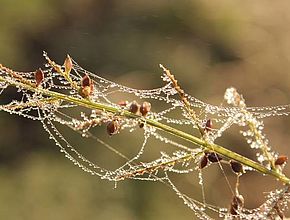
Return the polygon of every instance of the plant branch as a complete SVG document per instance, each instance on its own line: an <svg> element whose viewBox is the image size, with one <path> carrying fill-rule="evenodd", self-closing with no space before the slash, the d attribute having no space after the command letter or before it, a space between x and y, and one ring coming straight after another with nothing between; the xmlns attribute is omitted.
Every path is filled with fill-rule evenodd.
<svg viewBox="0 0 290 220"><path fill-rule="evenodd" d="M94 102L88 99L80 98L75 97L57 92L37 87L31 83L26 83L24 80L10 79L7 77L0 76L0 82L4 82L16 87L21 88L34 92L40 93L51 98L57 99L68 102L91 109L96 109L121 115L128 118L142 118L142 120L146 122L146 124L154 127L177 137L204 148L222 155L227 158L232 159L239 162L244 165L252 168L255 170L267 175L270 175L276 178L280 181L286 184L290 184L290 179L283 174L278 172L274 170L271 170L260 164L239 154L236 153L216 144L209 143L203 140L192 135L164 124L151 119L144 118L125 110L120 110L119 108L107 105L108 104Z"/></svg>

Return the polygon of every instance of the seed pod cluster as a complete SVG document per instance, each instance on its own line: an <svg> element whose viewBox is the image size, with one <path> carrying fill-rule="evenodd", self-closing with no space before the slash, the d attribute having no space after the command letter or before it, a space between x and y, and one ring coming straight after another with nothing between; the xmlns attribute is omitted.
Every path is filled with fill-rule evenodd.
<svg viewBox="0 0 290 220"><path fill-rule="evenodd" d="M44 79L44 75L43 71L39 68L39 69L35 71L35 75L36 87L37 87L42 83Z"/></svg>
<svg viewBox="0 0 290 220"><path fill-rule="evenodd" d="M284 164L288 161L288 157L284 155L282 155L278 156L278 157L275 161L275 165L280 165L280 166Z"/></svg>
<svg viewBox="0 0 290 220"><path fill-rule="evenodd" d="M130 105L128 110L132 113L144 116L144 117L150 112L151 108L151 103L147 102L146 101L141 104L141 105L139 104L135 101L133 101Z"/></svg>
<svg viewBox="0 0 290 220"><path fill-rule="evenodd" d="M238 215L240 210L244 207L244 199L242 195L234 195L231 202L230 207L230 214L234 215Z"/></svg>
<svg viewBox="0 0 290 220"><path fill-rule="evenodd" d="M86 98L90 96L93 92L94 86L92 81L88 75L86 75L82 78L81 83L81 87L79 92L82 97Z"/></svg>
<svg viewBox="0 0 290 220"><path fill-rule="evenodd" d="M207 166L208 162L210 161L211 163L215 163L221 161L223 158L218 154L214 152L206 152L202 158L201 159L199 164L199 168L202 169Z"/></svg>
<svg viewBox="0 0 290 220"><path fill-rule="evenodd" d="M230 160L230 164L231 168L234 173L239 174L243 173L243 168L242 164L236 161Z"/></svg>
<svg viewBox="0 0 290 220"><path fill-rule="evenodd" d="M117 119L115 119L113 120L109 122L108 121L107 128L107 132L110 136L118 133L120 128L120 125Z"/></svg>

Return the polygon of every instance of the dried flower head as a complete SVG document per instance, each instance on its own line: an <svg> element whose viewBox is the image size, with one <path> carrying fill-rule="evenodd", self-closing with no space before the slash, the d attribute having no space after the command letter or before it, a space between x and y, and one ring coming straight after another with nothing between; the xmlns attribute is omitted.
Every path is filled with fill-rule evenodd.
<svg viewBox="0 0 290 220"><path fill-rule="evenodd" d="M42 83L44 79L44 75L43 71L39 68L39 69L35 71L35 78L37 88L41 83Z"/></svg>

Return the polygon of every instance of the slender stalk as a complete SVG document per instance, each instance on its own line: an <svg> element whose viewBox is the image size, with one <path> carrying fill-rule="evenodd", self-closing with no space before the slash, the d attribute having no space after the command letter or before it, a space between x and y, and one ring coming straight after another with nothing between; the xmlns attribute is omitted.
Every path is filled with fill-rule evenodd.
<svg viewBox="0 0 290 220"><path fill-rule="evenodd" d="M239 162L244 165L252 168L255 170L267 175L270 175L276 178L280 181L286 184L290 184L290 179L283 174L278 172L274 170L271 170L256 162L216 144L209 143L203 140L192 135L179 130L151 119L142 118L146 123L148 125L152 126L170 134L176 136L189 142L222 155L227 158L232 159ZM10 85L28 90L35 92L40 93L51 98L54 98L72 103L81 106L91 109L96 109L113 113L118 114L122 114L122 116L129 118L141 118L137 115L125 110L119 111L121 110L117 108L103 103L97 103L87 99L78 98L74 97L64 94L58 92L52 91L37 87L32 84L21 81L17 81L6 78L0 76L0 82L5 82Z"/></svg>

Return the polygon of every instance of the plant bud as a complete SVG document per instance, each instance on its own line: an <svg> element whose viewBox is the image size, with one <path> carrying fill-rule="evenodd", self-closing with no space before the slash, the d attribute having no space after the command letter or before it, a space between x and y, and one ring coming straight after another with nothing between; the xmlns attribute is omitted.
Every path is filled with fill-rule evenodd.
<svg viewBox="0 0 290 220"><path fill-rule="evenodd" d="M143 102L141 106L140 107L140 113L143 115L141 116L146 116L151 109L151 103L147 102Z"/></svg>
<svg viewBox="0 0 290 220"><path fill-rule="evenodd" d="M207 154L207 157L210 162L214 163L219 161L222 160L222 157L218 154L214 152L211 152Z"/></svg>
<svg viewBox="0 0 290 220"><path fill-rule="evenodd" d="M41 84L44 79L44 75L43 71L39 68L40 69L36 70L35 75L36 87L37 87Z"/></svg>
<svg viewBox="0 0 290 220"><path fill-rule="evenodd" d="M133 101L130 106L129 109L130 112L136 114L139 110L139 104L135 101Z"/></svg>
<svg viewBox="0 0 290 220"><path fill-rule="evenodd" d="M275 165L282 165L286 162L288 161L288 157L284 155L280 155L275 161Z"/></svg>
<svg viewBox="0 0 290 220"><path fill-rule="evenodd" d="M67 74L69 74L71 72L73 64L72 65L72 61L69 55L68 54L64 62L65 72Z"/></svg>
<svg viewBox="0 0 290 220"><path fill-rule="evenodd" d="M110 136L114 134L118 133L120 126L118 121L116 120L112 120L114 121L110 121L107 125L107 132Z"/></svg>
<svg viewBox="0 0 290 220"><path fill-rule="evenodd" d="M238 173L242 173L243 171L243 167L241 163L231 160L230 162L230 166L231 166L233 172Z"/></svg>
<svg viewBox="0 0 290 220"><path fill-rule="evenodd" d="M200 161L199 168L202 169L207 166L208 162L208 159L206 155L204 155L201 159Z"/></svg>
<svg viewBox="0 0 290 220"><path fill-rule="evenodd" d="M85 98L89 97L93 92L94 86L91 79L90 79L88 75L86 75L82 78L81 83L80 95Z"/></svg>
<svg viewBox="0 0 290 220"><path fill-rule="evenodd" d="M212 129L212 123L211 119L208 119L205 124L205 128L203 129L207 132L210 132Z"/></svg>

